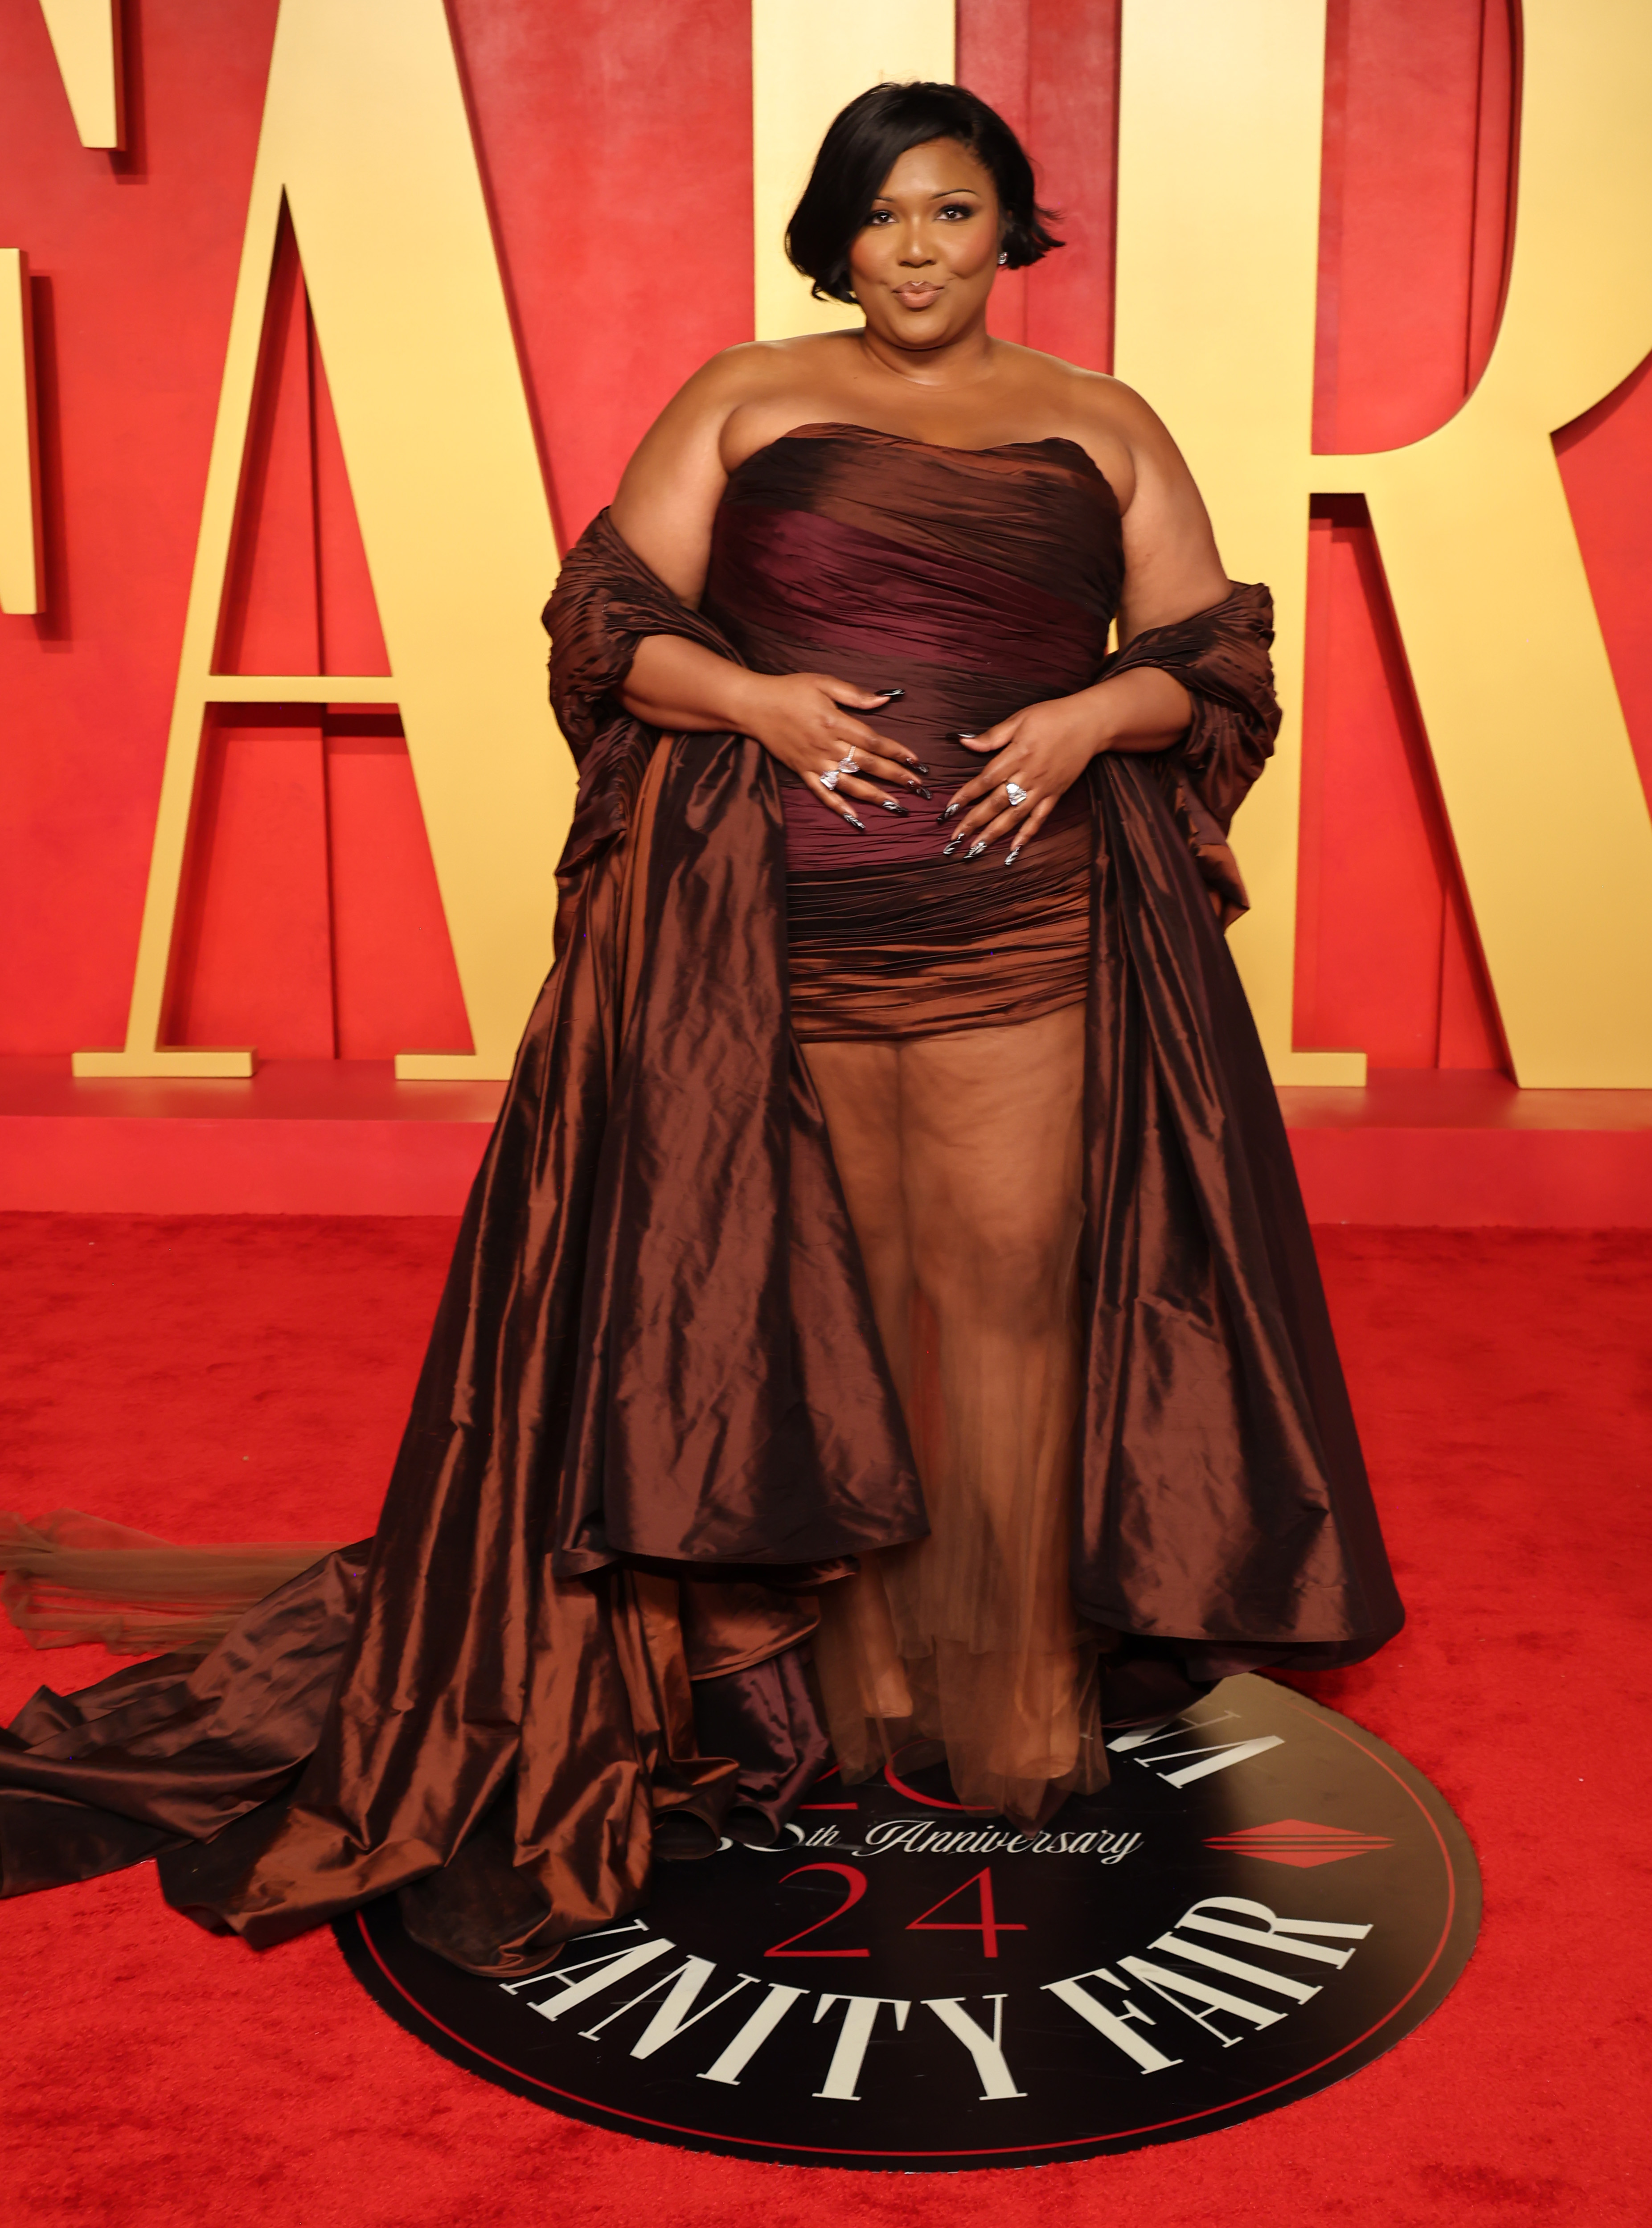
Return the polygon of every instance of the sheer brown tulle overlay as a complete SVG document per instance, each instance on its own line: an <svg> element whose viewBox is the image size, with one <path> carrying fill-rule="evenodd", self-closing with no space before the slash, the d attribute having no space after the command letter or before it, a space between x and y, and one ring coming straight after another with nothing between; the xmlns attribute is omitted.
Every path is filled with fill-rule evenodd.
<svg viewBox="0 0 1652 2228"><path fill-rule="evenodd" d="M0 1892L14 1893L157 1854L165 1894L202 1923L266 1943L392 1891L420 1941L473 1971L516 1975L644 1898L652 1858L779 1828L828 1751L802 1663L812 1627L835 1737L855 1770L909 1733L944 1742L966 1797L1030 1818L1100 1772L1094 1726L1245 1662L1343 1663L1371 1654L1400 1623L1273 1089L1207 894L1241 906L1226 823L1271 744L1268 597L1259 587L1130 643L1120 661L1174 670L1195 707L1186 738L1153 761L1104 757L1018 866L932 869L916 814L848 842L746 737L659 734L626 714L617 694L641 638L670 633L731 656L903 687L942 791L964 772L942 736L1104 672L1118 527L1105 483L1069 444L1035 443L970 456L836 426L775 444L736 475L719 523L712 608L688 610L599 516L567 556L550 610L553 700L581 777L559 880L558 946L470 1200L375 1537L324 1556L235 1615L256 1574L195 1572L211 1600L150 1564L147 1590L89 1570L93 1616L137 1595L159 1617L234 1615L228 1629L64 1699L43 1690L0 1738ZM68 1565L38 1544L0 1542L47 1619L74 1614ZM854 1027L833 982L860 967Z"/></svg>
<svg viewBox="0 0 1652 2228"><path fill-rule="evenodd" d="M32 1524L0 1514L0 1602L13 1623L39 1648L58 1648L98 1640L112 1653L140 1655L168 1651L204 1651L224 1636L245 1610L330 1552L333 1542L239 1543L220 1546L181 1547L150 1534L73 1510L58 1510Z"/></svg>
<svg viewBox="0 0 1652 2228"><path fill-rule="evenodd" d="M824 1591L816 1652L835 1750L848 1777L862 1777L919 1738L940 1745L962 1802L1040 1823L1067 1792L1105 1782L1094 1642L1074 1613L1068 1576L1081 1381L1078 1253L1082 1222L1083 1011L1073 1005L1035 1022L884 1043L818 1043L809 1048L868 1270L880 1332L911 1430L932 1527L930 1538L865 1558L857 1579Z"/></svg>

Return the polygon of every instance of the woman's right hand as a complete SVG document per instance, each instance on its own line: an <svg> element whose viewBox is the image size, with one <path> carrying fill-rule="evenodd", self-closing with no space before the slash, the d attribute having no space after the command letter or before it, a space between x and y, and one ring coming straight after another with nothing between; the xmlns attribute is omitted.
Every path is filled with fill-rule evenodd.
<svg viewBox="0 0 1652 2228"><path fill-rule="evenodd" d="M749 673L743 677L740 727L778 761L800 777L825 808L858 829L864 826L854 807L858 802L903 815L908 809L875 784L885 784L928 797L923 778L927 770L906 748L881 736L853 713L877 711L899 697L900 690L868 691L825 674L810 673L774 675Z"/></svg>

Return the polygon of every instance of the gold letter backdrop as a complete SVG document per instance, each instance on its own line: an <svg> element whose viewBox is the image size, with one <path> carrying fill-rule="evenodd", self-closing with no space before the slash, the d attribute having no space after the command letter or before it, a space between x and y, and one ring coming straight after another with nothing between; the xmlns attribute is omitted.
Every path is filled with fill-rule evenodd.
<svg viewBox="0 0 1652 2228"><path fill-rule="evenodd" d="M1255 906L1234 946L1278 1079L1358 1084L1363 1053L1297 1053L1291 1035L1308 509L1313 496L1355 492L1367 500L1517 1079L1532 1085L1652 1086L1652 832L1549 438L1622 381L1652 345L1652 17L1643 0L1526 0L1517 224L1506 312L1486 375L1454 419L1422 442L1370 457L1314 456L1311 426L1325 0L1124 0L1117 367L1167 418L1207 494L1230 571L1273 586L1286 720L1277 765L1239 823ZM210 706L237 701L396 702L402 714L476 1047L474 1055L402 1055L400 1075L503 1075L551 949L552 858L570 809L571 775L545 714L536 613L556 568L552 530L442 0L282 0L182 656L125 1048L76 1056L78 1073L247 1074L254 1051L168 1050L158 1041L203 722ZM394 679L220 675L213 661L271 268L285 202L302 257ZM823 317L779 253L779 231L820 131L844 99L882 77L951 76L954 28L949 0L845 0L830 10L752 0L757 332L806 330ZM0 460L27 456L26 407L0 368ZM30 533L27 490L9 495L16 548Z"/></svg>

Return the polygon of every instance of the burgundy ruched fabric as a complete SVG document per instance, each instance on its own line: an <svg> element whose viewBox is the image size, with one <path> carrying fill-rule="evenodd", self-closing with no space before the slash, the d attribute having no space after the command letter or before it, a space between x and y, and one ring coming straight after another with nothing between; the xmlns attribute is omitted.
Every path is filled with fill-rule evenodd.
<svg viewBox="0 0 1652 2228"><path fill-rule="evenodd" d="M641 1900L656 1848L704 1847L739 1814L772 1828L823 1754L796 1649L816 1620L811 1597L871 1554L922 1538L927 1516L820 1104L790 1018L787 805L773 761L748 738L660 735L625 714L616 694L642 637L668 632L740 655L713 618L684 608L601 515L569 554L550 608L554 700L581 778L560 880L557 950L465 1214L407 1432L370 1553L331 1554L245 1614L208 1656L138 1666L67 1701L42 1695L0 1740L0 1890L12 1893L162 1851L167 1895L203 1923L268 1943L393 1890L418 1937L473 1971L519 1975ZM1077 1612L1115 1634L1121 1671L1251 1660L1344 1663L1372 1652L1399 1623L1274 1094L1206 888L1238 904L1226 825L1272 737L1266 590L1241 587L1213 611L1137 638L1118 663L1162 663L1194 699L1188 736L1155 760L1104 757L1071 812L1090 844L1079 1294L1084 1346L1071 1582ZM989 663L1059 633L1040 670L1084 682L1105 669L1102 576L1051 622L1049 563L1034 603L998 560L1006 532L1047 538L1050 457L995 451L981 460L829 428L833 515L884 506L897 462L918 536L956 553ZM900 648L912 571L889 559L887 655Z"/></svg>
<svg viewBox="0 0 1652 2228"><path fill-rule="evenodd" d="M869 688L899 687L905 695L872 723L921 759L932 800L896 797L906 811L864 810L862 832L830 816L789 770L778 775L785 823L791 1015L799 1040L864 1040L1024 1021L1083 999L1089 972L1092 833L1087 791L1079 784L1061 800L1012 873L996 872L1007 847L970 873L943 856L936 816L983 762L959 740L1033 701L1087 687L1102 657L1123 575L1121 522L1111 488L1083 449L1062 439L957 452L847 426L803 427L753 454L733 474L714 534L704 607L757 670L817 670Z"/></svg>

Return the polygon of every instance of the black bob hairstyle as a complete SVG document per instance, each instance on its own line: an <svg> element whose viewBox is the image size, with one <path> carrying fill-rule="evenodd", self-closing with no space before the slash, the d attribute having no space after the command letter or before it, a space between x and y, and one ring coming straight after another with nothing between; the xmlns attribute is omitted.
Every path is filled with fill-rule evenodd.
<svg viewBox="0 0 1652 2228"><path fill-rule="evenodd" d="M1015 133L989 106L967 89L948 82L883 83L863 93L842 110L829 127L784 239L788 259L813 282L814 298L854 302L849 279L849 251L891 170L906 151L940 138L962 144L993 177L1002 218L1001 245L1010 268L1028 266L1062 243L1047 227L1052 213L1037 206L1033 167Z"/></svg>

